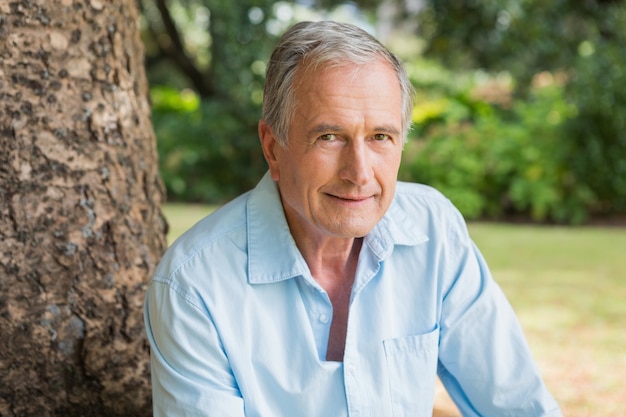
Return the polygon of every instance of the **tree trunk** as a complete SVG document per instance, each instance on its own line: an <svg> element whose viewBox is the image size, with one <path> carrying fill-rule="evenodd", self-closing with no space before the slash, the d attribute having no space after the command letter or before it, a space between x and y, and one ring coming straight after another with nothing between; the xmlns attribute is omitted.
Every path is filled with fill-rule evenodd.
<svg viewBox="0 0 626 417"><path fill-rule="evenodd" d="M166 224L159 207L165 195L158 174L155 138L152 129L135 0L0 0L0 416L151 416L148 346L143 331L142 307L145 286L165 246Z"/></svg>

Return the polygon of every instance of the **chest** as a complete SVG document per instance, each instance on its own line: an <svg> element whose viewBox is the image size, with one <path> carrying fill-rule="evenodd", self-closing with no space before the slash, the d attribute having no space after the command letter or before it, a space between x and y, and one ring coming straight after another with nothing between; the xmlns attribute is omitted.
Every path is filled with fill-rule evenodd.
<svg viewBox="0 0 626 417"><path fill-rule="evenodd" d="M332 296L320 286L301 278L281 284L286 292L278 296L266 294L258 298L269 302L264 306L258 305L246 317L236 344L255 347L242 362L250 365L236 371L237 380L246 381L241 388L244 399L255 403L254 408L264 409L267 415L297 415L304 409L321 411L310 415L351 415L355 411L364 416L393 415L393 407L405 407L416 412L411 415L424 416L431 414L437 360L436 337L431 337L433 348L427 355L411 353L406 346L413 346L418 344L404 342L406 337L415 338L435 327L435 309L413 296L406 295L407 287L400 291L390 281L401 279L397 271L389 267L374 274L370 281L360 288L352 285L352 294L337 293ZM407 308L413 309L419 305L426 311L431 310L433 314L407 314ZM425 295L430 289L422 287L419 292ZM421 376L419 383L413 379L416 374ZM252 338L256 340L245 341L240 338Z"/></svg>

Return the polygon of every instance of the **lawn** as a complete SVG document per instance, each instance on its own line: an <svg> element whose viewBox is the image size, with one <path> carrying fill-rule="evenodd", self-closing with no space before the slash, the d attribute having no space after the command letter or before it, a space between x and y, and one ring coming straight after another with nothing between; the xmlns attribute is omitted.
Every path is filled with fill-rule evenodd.
<svg viewBox="0 0 626 417"><path fill-rule="evenodd" d="M580 227L576 228L489 224L470 224L470 232L487 259L495 278L503 288L517 312L547 383L561 404L565 417L610 416L626 416L626 385L623 380L626 369L626 228Z"/></svg>
<svg viewBox="0 0 626 417"><path fill-rule="evenodd" d="M623 379L626 372L626 228L578 227L574 228L486 223L470 223L470 232L489 264L495 279L501 286L516 310L547 384L561 405L564 415L570 417L626 416L626 384ZM164 209L171 228L168 237L169 243L211 210L208 206L168 204ZM437 398L443 410L452 410L445 393ZM458 415L453 411L437 415Z"/></svg>

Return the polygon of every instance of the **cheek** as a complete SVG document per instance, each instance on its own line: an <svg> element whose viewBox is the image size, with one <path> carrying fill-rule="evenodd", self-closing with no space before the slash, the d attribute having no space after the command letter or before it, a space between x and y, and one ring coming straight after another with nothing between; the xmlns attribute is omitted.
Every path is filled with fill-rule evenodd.
<svg viewBox="0 0 626 417"><path fill-rule="evenodd" d="M396 181L401 161L401 156L392 155L381 159L378 166L378 172L381 177L381 180L383 180L387 183L391 181Z"/></svg>

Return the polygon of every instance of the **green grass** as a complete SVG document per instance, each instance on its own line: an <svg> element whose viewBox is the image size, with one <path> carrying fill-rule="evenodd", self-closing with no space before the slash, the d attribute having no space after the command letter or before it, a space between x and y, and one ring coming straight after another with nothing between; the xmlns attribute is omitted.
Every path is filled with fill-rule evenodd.
<svg viewBox="0 0 626 417"><path fill-rule="evenodd" d="M551 227L482 223L471 223L470 232L489 264L495 279L500 284L517 313L548 385L561 404L565 416L573 417L626 415L626 386L623 382L623 375L626 370L626 228L576 227Z"/></svg>
<svg viewBox="0 0 626 417"><path fill-rule="evenodd" d="M477 223L470 225L470 232L485 256L497 280L503 288L514 306L524 313L548 306L570 308L575 311L571 314L576 324L597 324L601 322L621 324L626 330L626 249L626 228L548 227Z"/></svg>
<svg viewBox="0 0 626 417"><path fill-rule="evenodd" d="M571 417L626 415L626 386L623 382L623 375L626 370L626 228L575 227L549 227L487 223L470 223L469 228L472 236L483 253L496 281L500 284L517 313L547 384L561 404L564 414ZM169 204L163 209L171 227L168 239L169 243L198 220L212 211L214 207L189 205Z"/></svg>

